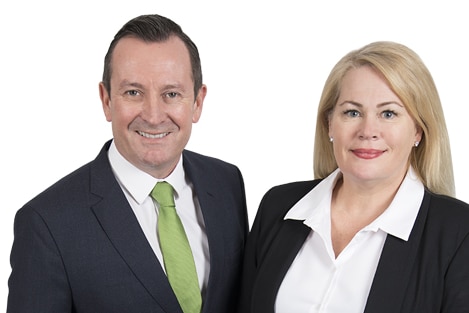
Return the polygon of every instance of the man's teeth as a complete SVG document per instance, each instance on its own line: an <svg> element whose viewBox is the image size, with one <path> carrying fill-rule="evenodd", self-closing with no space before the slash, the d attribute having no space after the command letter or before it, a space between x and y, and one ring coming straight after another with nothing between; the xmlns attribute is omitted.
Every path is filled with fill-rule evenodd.
<svg viewBox="0 0 469 313"><path fill-rule="evenodd" d="M169 134L168 132L157 134L152 134L140 131L138 131L139 134L144 137L154 139L162 138L168 135Z"/></svg>

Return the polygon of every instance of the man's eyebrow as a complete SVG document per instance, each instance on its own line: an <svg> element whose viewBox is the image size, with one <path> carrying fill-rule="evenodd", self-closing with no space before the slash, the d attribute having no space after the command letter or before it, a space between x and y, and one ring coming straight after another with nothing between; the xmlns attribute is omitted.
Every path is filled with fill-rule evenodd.
<svg viewBox="0 0 469 313"><path fill-rule="evenodd" d="M133 82L128 80L123 80L119 85L120 88L129 87L143 88L143 85L137 82Z"/></svg>

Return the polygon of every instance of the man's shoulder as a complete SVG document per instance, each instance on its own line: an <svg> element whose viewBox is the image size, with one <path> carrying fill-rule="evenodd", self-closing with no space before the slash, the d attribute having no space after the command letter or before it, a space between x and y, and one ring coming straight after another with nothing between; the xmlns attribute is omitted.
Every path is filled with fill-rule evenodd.
<svg viewBox="0 0 469 313"><path fill-rule="evenodd" d="M221 192L228 189L232 192L233 188L240 188L240 192L244 192L244 181L240 170L236 165L214 157L204 155L190 151L184 149L183 156L183 166L188 178L196 185L218 190Z"/></svg>
<svg viewBox="0 0 469 313"><path fill-rule="evenodd" d="M106 154L106 144L97 157L97 158L87 163L68 173L30 200L27 205L38 206L42 206L46 203L48 208L55 204L68 202L68 203L85 201L90 197L86 196L91 192L91 185L93 184L93 180L92 176L101 183L106 181L106 177L113 180L112 173Z"/></svg>
<svg viewBox="0 0 469 313"><path fill-rule="evenodd" d="M237 166L231 163L212 156L204 155L193 151L187 150L183 150L183 158L184 162L190 165L198 167L207 168L211 168L215 167L220 168L237 168Z"/></svg>
<svg viewBox="0 0 469 313"><path fill-rule="evenodd" d="M89 181L90 163L84 165L70 173L61 178L40 193L29 202L33 203L44 202L54 203L54 199L70 197L75 193L77 189L83 188L83 185L86 184L89 186Z"/></svg>

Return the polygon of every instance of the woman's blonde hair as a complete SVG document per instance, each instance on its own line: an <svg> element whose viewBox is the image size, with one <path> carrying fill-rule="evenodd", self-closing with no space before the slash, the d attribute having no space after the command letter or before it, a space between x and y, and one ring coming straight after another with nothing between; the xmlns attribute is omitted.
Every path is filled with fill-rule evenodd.
<svg viewBox="0 0 469 313"><path fill-rule="evenodd" d="M335 65L325 83L318 109L314 150L314 168L315 178L324 178L336 169L337 165L328 135L329 125L329 116L333 110L339 97L342 82L345 74L351 69L369 65L382 74L392 90L398 96L417 125L422 131L422 138L418 147L411 150L410 163L413 167L425 186L432 192L451 196L455 195L454 179L449 139L443 112L439 96L431 74L418 55L406 46L393 42L375 42L347 54Z"/></svg>

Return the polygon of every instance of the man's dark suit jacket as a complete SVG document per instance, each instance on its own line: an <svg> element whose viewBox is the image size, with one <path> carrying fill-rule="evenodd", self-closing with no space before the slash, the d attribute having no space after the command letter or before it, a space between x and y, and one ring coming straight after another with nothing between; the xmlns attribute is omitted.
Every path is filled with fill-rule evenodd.
<svg viewBox="0 0 469 313"><path fill-rule="evenodd" d="M453 198L432 194L426 190L420 210L409 239L407 242L390 235L387 236L365 309L365 313L396 313L469 312L469 205ZM313 188L319 180L287 184L273 188L263 197L246 246L239 313L274 313L274 305L279 287L286 273L311 230L303 221L284 220L284 216L293 205Z"/></svg>
<svg viewBox="0 0 469 313"><path fill-rule="evenodd" d="M15 237L11 254L12 271L9 281L8 313L68 313L72 312L95 313L173 313L182 312L163 270L112 172L107 155L109 141L95 160L67 176L36 197L19 210L15 218ZM210 275L203 305L203 313L233 312L237 299L242 258L248 228L247 213L243 179L237 167L224 162L184 150L183 161L185 172L193 184L202 209L210 251Z"/></svg>

